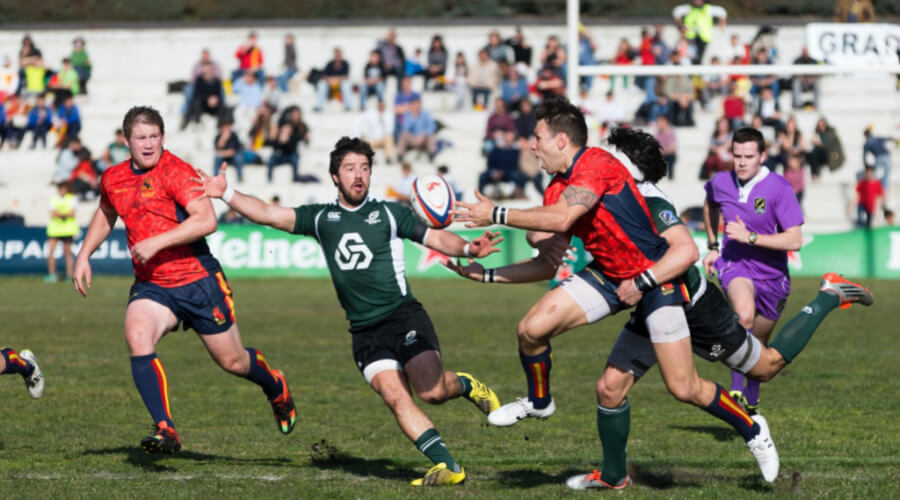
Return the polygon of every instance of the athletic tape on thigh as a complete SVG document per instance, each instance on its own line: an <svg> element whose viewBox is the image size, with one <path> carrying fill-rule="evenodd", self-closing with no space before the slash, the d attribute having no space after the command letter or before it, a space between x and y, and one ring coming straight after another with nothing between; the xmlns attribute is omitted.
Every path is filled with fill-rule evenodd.
<svg viewBox="0 0 900 500"><path fill-rule="evenodd" d="M664 306L656 310L646 317L646 325L650 335L651 342L656 343L665 343L677 341L690 336L690 331L682 306Z"/></svg>
<svg viewBox="0 0 900 500"><path fill-rule="evenodd" d="M588 324L593 323L607 316L612 312L609 304L602 294L598 291L585 280L577 275L573 275L560 285L573 299L581 308L585 313Z"/></svg>
<svg viewBox="0 0 900 500"><path fill-rule="evenodd" d="M363 375L367 383L371 384L372 379L380 372L388 370L395 370L402 373L404 371L402 366L397 360L391 359L382 359L371 363L366 366L363 371Z"/></svg>

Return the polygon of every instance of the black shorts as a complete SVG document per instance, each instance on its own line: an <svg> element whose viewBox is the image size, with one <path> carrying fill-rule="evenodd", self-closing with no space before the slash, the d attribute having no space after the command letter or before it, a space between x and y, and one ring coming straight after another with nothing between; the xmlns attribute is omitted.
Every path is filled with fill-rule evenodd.
<svg viewBox="0 0 900 500"><path fill-rule="evenodd" d="M431 320L419 301L413 301L399 307L378 323L362 327L351 327L353 356L357 367L370 383L371 377L365 369L377 362L393 362L400 370L412 358L423 352L431 350L440 351L438 340Z"/></svg>
<svg viewBox="0 0 900 500"><path fill-rule="evenodd" d="M129 296L129 303L141 299L149 299L170 309L185 329L192 328L199 334L215 334L227 331L235 323L234 304L231 290L222 271L183 286L168 288L149 282L136 282L132 285Z"/></svg>
<svg viewBox="0 0 900 500"><path fill-rule="evenodd" d="M709 361L718 361L726 359L745 343L747 331L739 324L738 317L729 304L720 289L710 283L707 287L705 292L691 308L685 307L685 314L689 325L692 348L694 353ZM634 311L625 328L641 336L649 337L644 318Z"/></svg>

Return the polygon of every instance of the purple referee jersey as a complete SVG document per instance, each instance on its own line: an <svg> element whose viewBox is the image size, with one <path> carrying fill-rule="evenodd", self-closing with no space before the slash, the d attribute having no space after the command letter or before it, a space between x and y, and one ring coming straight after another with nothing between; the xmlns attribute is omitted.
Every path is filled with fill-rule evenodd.
<svg viewBox="0 0 900 500"><path fill-rule="evenodd" d="M804 220L801 208L791 186L787 180L763 166L758 175L748 181L744 186L740 185L734 172L719 172L705 186L708 202L719 205L726 224L735 220L739 214L749 230L758 234L774 234L782 232L789 228L803 224ZM763 248L736 241L729 241L728 236L723 236L720 259L737 263L749 270L756 279L773 279L788 275L787 252Z"/></svg>

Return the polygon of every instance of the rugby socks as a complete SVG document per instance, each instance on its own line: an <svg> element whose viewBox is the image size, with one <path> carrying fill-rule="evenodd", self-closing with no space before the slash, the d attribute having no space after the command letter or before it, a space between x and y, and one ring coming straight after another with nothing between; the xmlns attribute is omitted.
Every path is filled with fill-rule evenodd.
<svg viewBox="0 0 900 500"><path fill-rule="evenodd" d="M432 428L427 430L416 439L415 444L418 449L434 464L445 463L449 469L455 472L460 472L460 468L453 458L442 439L439 433L436 429Z"/></svg>
<svg viewBox="0 0 900 500"><path fill-rule="evenodd" d="M5 367L2 374L12 374L16 373L20 374L24 377L30 376L34 370L34 366L29 363L24 359L21 358L16 351L10 348L5 348L0 351L0 355L2 355L5 362Z"/></svg>
<svg viewBox="0 0 900 500"><path fill-rule="evenodd" d="M522 365L526 375L528 387L528 398L532 403L535 409L542 409L547 407L551 401L549 376L552 365L551 347L548 345L545 351L536 355L530 356L526 355L520 351L519 354Z"/></svg>
<svg viewBox="0 0 900 500"><path fill-rule="evenodd" d="M249 347L245 349L250 355L249 371L244 377L260 386L270 402L283 393L282 379L278 378L270 367L263 354L254 348Z"/></svg>
<svg viewBox="0 0 900 500"><path fill-rule="evenodd" d="M804 348L819 325L830 312L840 304L840 300L837 296L823 292L819 292L816 298L806 306L795 316L784 325L770 345L780 353L787 363L791 363Z"/></svg>
<svg viewBox="0 0 900 500"><path fill-rule="evenodd" d="M630 402L626 399L624 403L617 408L608 408L598 404L597 411L597 426L603 449L603 461L601 479L608 484L615 485L627 477L626 459L627 443L630 427Z"/></svg>
<svg viewBox="0 0 900 500"><path fill-rule="evenodd" d="M461 392L460 395L465 398L469 398L471 392L472 386L471 380L468 377L458 374L457 375L461 388Z"/></svg>
<svg viewBox="0 0 900 500"><path fill-rule="evenodd" d="M169 427L174 428L174 423L171 418L168 395L168 385L164 368L156 353L147 355L131 357L131 366L134 382L145 405L155 423L165 421Z"/></svg>
<svg viewBox="0 0 900 500"><path fill-rule="evenodd" d="M731 370L731 385L730 392L736 392L743 393L744 388L745 378L744 374L735 370Z"/></svg>
<svg viewBox="0 0 900 500"><path fill-rule="evenodd" d="M761 382L757 380L748 378L746 387L743 394L746 400L746 406L755 412L759 403L760 389Z"/></svg>
<svg viewBox="0 0 900 500"><path fill-rule="evenodd" d="M716 384L716 394L713 400L704 410L716 417L728 423L743 437L745 441L749 441L758 435L760 431L760 427L729 395L720 385Z"/></svg>

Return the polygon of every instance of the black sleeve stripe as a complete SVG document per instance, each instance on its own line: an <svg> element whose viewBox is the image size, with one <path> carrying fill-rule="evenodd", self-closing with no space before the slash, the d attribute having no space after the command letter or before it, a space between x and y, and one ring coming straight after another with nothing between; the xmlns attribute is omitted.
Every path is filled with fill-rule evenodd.
<svg viewBox="0 0 900 500"><path fill-rule="evenodd" d="M421 222L417 222L411 233L410 240L420 244L424 244L424 238L428 228L425 224Z"/></svg>

